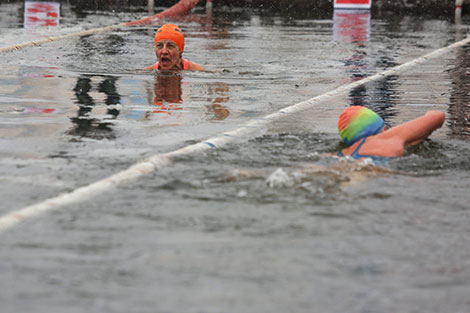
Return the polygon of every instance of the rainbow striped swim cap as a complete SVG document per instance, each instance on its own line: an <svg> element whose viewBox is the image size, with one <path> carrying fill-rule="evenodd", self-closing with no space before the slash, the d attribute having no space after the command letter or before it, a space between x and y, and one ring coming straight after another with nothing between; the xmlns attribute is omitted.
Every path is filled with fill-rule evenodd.
<svg viewBox="0 0 470 313"><path fill-rule="evenodd" d="M342 141L349 145L351 145L360 139L369 136L377 134L383 129L384 123L383 119L371 110L363 106L350 106L341 113L338 123L338 128Z"/></svg>

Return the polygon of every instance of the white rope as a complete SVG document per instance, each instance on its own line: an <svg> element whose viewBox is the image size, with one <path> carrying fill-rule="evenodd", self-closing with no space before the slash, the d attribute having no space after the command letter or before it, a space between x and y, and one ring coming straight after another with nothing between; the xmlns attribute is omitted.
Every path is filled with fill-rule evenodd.
<svg viewBox="0 0 470 313"><path fill-rule="evenodd" d="M124 27L129 26L141 25L149 23L159 18L167 18L172 16L177 15L185 14L197 4L199 0L180 0L177 4L157 14L136 20L113 25L83 31L69 34L50 37L40 40L35 41L31 41L23 43L0 48L0 53L12 51L21 49L25 47L32 46L36 46L45 43L80 36L90 35L102 32L109 31L117 29Z"/></svg>
<svg viewBox="0 0 470 313"><path fill-rule="evenodd" d="M18 50L30 46L36 46L45 43L74 37L95 34L101 32L108 31L116 29L123 27L127 25L127 23L118 24L99 28L97 28L83 31L69 34L45 38L45 39L35 41L31 41L23 43L0 48L0 53L5 52L13 51L14 50Z"/></svg>
<svg viewBox="0 0 470 313"><path fill-rule="evenodd" d="M213 148L221 148L237 139L252 135L268 124L285 116L308 109L319 103L349 91L360 86L398 73L443 55L452 50L470 43L470 37L467 38L443 48L434 51L411 61L360 80L339 87L331 91L285 108L264 117L249 121L243 126L227 133L168 153L155 155L132 166L126 170L99 181L47 200L9 213L0 217L0 232L5 231L19 224L20 222L67 205L84 201L109 190L120 184L132 181L157 171L162 167L170 165L176 157L188 156L202 153Z"/></svg>

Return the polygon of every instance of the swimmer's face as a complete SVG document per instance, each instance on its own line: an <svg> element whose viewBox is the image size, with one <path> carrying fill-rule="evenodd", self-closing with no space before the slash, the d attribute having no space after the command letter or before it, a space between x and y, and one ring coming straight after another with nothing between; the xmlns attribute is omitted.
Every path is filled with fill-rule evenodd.
<svg viewBox="0 0 470 313"><path fill-rule="evenodd" d="M159 64L160 69L165 70L182 70L181 58L182 54L179 48L175 42L167 39L158 41L155 47L156 54Z"/></svg>

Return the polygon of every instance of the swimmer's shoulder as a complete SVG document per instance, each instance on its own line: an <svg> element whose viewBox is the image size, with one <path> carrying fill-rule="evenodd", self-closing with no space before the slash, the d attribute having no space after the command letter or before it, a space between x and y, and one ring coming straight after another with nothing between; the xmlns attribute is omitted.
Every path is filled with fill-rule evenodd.
<svg viewBox="0 0 470 313"><path fill-rule="evenodd" d="M183 61L186 62L187 66L185 66L184 70L201 71L205 71L202 65L186 60ZM144 70L158 70L158 62L150 66L145 67Z"/></svg>
<svg viewBox="0 0 470 313"><path fill-rule="evenodd" d="M158 70L158 62L150 66L145 67L144 70Z"/></svg>
<svg viewBox="0 0 470 313"><path fill-rule="evenodd" d="M195 63L191 61L188 61L188 70L199 71L204 71L204 69L202 65Z"/></svg>
<svg viewBox="0 0 470 313"><path fill-rule="evenodd" d="M398 157L403 155L405 147L404 142L402 138L394 136L394 137L381 136L381 134L368 138L363 146L359 149L358 154L363 155L381 157Z"/></svg>

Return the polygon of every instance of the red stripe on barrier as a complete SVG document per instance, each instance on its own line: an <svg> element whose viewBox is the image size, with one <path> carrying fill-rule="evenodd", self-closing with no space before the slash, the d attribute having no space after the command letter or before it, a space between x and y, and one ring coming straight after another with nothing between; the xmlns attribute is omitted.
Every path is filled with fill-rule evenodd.
<svg viewBox="0 0 470 313"><path fill-rule="evenodd" d="M152 16L146 17L138 20L125 23L126 26L132 26L146 24L151 22L156 19L163 18L167 18L180 15L185 15L189 13L200 0L180 0L179 2L166 10L156 14Z"/></svg>
<svg viewBox="0 0 470 313"><path fill-rule="evenodd" d="M336 3L339 4L352 4L350 5L359 4L369 4L371 0L337 0Z"/></svg>

